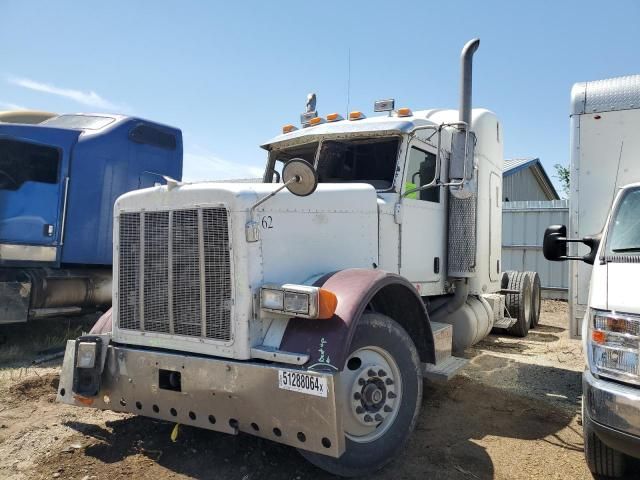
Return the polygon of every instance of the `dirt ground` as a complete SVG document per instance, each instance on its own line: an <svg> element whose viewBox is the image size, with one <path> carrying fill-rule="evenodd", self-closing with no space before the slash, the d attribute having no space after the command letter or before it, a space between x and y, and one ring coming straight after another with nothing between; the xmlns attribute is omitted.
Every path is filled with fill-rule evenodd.
<svg viewBox="0 0 640 480"><path fill-rule="evenodd" d="M581 375L583 360L580 341L567 339L567 303L546 300L543 305L541 325L524 340L500 335L492 335L465 353L470 362L459 377L444 385L426 384L422 411L416 430L403 454L372 479L574 479L591 478L584 462L580 413ZM188 479L254 480L261 479L318 480L334 478L306 463L294 449L243 434L232 436L181 426L176 444L170 441L172 424L139 417L61 405L54 403L60 359L33 366L29 358L19 359L16 334L5 333L0 353L10 341L13 353L0 362L0 479L154 479ZM81 325L68 323L65 332L72 336ZM32 346L38 344L31 338L27 343ZM58 331L56 339L65 336Z"/></svg>

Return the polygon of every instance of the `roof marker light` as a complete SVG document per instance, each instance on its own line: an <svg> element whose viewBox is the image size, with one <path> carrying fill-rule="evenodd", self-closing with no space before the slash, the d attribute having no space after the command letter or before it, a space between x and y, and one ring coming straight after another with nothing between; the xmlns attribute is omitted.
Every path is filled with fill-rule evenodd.
<svg viewBox="0 0 640 480"><path fill-rule="evenodd" d="M321 124L323 121L324 120L320 117L314 117L309 120L309 125L311 126L315 126Z"/></svg>
<svg viewBox="0 0 640 480"><path fill-rule="evenodd" d="M285 134L290 133L296 130L298 128L291 124L287 124L282 127L282 133Z"/></svg>
<svg viewBox="0 0 640 480"><path fill-rule="evenodd" d="M356 120L360 120L366 118L362 112L358 111L353 111L349 113L349 120L353 121Z"/></svg>
<svg viewBox="0 0 640 480"><path fill-rule="evenodd" d="M411 116L412 114L412 112L410 108L404 107L403 108L399 108L397 111L397 116L400 117L404 117Z"/></svg>
<svg viewBox="0 0 640 480"><path fill-rule="evenodd" d="M337 113L331 113L326 116L326 120L329 122L332 122L339 121L343 120L343 117Z"/></svg>

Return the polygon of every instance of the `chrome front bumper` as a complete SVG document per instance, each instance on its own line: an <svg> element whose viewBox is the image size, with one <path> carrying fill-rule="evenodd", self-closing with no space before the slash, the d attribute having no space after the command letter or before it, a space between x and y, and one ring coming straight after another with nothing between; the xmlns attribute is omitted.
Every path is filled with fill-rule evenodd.
<svg viewBox="0 0 640 480"><path fill-rule="evenodd" d="M326 378L328 388L326 398L279 388L279 371L301 371L269 365L217 359L146 350L110 345L107 349L105 365L102 374L100 391L96 398L88 399L75 395L72 391L75 357L75 340L69 340L67 345L60 380L57 401L68 404L131 413L236 435L240 431L302 449L338 458L344 452L345 442L338 400L336 376L330 373L307 372L315 376ZM171 390L159 380L161 371L180 372L180 391Z"/></svg>
<svg viewBox="0 0 640 480"><path fill-rule="evenodd" d="M588 369L583 374L583 386L584 428L593 428L604 443L615 449L633 457L640 458L640 388L636 388L594 377Z"/></svg>

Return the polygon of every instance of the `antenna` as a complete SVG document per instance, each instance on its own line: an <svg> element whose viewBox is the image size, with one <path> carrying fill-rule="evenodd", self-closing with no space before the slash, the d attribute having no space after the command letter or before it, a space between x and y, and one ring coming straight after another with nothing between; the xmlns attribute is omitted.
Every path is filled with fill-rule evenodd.
<svg viewBox="0 0 640 480"><path fill-rule="evenodd" d="M348 72L347 93L347 105L345 118L349 118L350 100L350 95L351 73L351 51L349 46L348 53Z"/></svg>

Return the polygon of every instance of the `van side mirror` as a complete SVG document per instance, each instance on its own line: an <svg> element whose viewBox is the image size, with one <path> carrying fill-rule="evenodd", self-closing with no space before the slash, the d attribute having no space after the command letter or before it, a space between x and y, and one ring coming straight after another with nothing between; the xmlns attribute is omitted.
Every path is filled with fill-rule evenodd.
<svg viewBox="0 0 640 480"><path fill-rule="evenodd" d="M588 264L593 265L595 261L600 242L603 234L597 234L583 237L582 243L586 245L590 248L590 252L582 257L582 261Z"/></svg>
<svg viewBox="0 0 640 480"><path fill-rule="evenodd" d="M566 226L562 225L552 225L545 230L543 245L543 253L545 258L550 261L581 260L588 264L592 265L595 261L601 238L601 234L586 236L580 240L570 239L566 239ZM583 256L567 256L567 243L582 243L590 248L589 253Z"/></svg>
<svg viewBox="0 0 640 480"><path fill-rule="evenodd" d="M545 230L543 244L543 254L546 259L552 261L563 261L567 259L567 249L566 226L562 225L552 225Z"/></svg>

